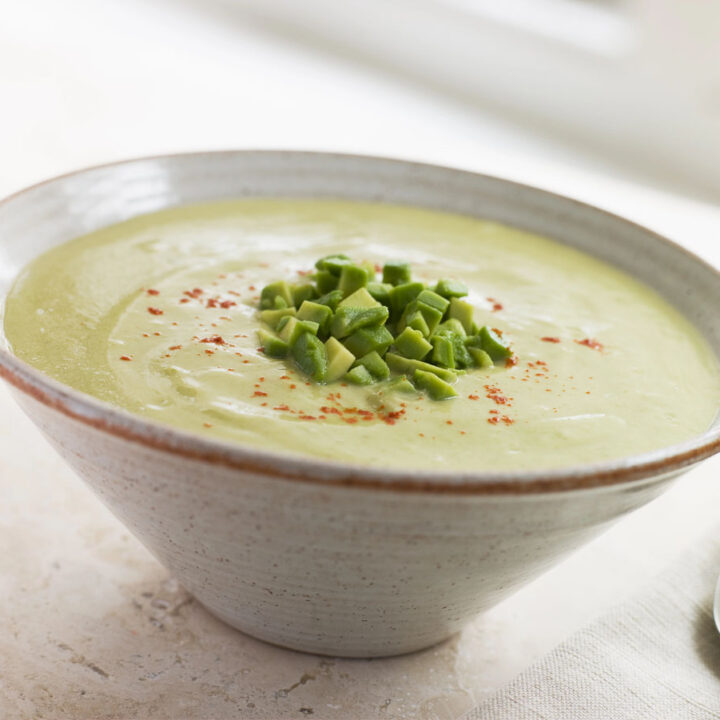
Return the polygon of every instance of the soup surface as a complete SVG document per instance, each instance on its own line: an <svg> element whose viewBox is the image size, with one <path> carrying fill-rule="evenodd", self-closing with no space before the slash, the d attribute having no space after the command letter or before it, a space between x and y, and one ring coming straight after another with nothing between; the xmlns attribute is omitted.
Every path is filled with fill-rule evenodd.
<svg viewBox="0 0 720 720"><path fill-rule="evenodd" d="M612 267L558 243L491 222L415 208L338 201L262 199L225 202L179 208L139 217L73 240L39 257L21 274L7 300L4 324L14 353L57 380L134 413L187 430L260 448L374 466L472 471L546 468L600 461L676 444L708 428L716 412L720 386L717 359L695 328L652 290ZM457 381L458 398L438 402L420 394L383 393L382 386L316 385L285 361L265 357L258 347L258 295L264 284L284 278L294 282L311 271L316 258L332 253L345 253L357 261L409 260L415 278L429 283L443 277L459 279L468 285L477 323L500 329L517 355L517 365L469 371Z"/></svg>

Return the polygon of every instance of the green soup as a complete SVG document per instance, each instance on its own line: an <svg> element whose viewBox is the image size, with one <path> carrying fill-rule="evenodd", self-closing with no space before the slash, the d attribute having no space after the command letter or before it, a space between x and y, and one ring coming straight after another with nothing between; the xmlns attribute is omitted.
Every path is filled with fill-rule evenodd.
<svg viewBox="0 0 720 720"><path fill-rule="evenodd" d="M334 201L269 199L216 203L169 210L137 218L73 240L39 257L20 276L6 301L5 330L15 354L57 380L134 413L190 431L259 448L375 466L471 471L545 468L601 461L681 442L707 429L716 413L720 387L717 359L695 328L652 290L611 266L558 243L491 222L414 208ZM319 385L311 383L288 362L265 357L258 347L258 294L264 284L283 277L295 281L311 270L316 257L338 252L380 264L392 259L408 259L415 277L427 283L447 276L467 283L478 323L500 329L518 357L517 365L467 371L455 385L460 397L437 403L420 394L383 393L381 386Z"/></svg>

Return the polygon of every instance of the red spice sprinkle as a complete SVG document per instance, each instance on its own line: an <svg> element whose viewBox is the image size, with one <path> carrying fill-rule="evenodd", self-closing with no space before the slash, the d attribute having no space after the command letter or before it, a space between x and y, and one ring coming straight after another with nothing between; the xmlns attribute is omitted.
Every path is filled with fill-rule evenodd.
<svg viewBox="0 0 720 720"><path fill-rule="evenodd" d="M211 343L219 345L225 345L227 344L221 336L217 335L213 335L206 338L201 339L199 343Z"/></svg>
<svg viewBox="0 0 720 720"><path fill-rule="evenodd" d="M467 397L471 400L478 400L480 399L478 395L472 394L471 394Z"/></svg>
<svg viewBox="0 0 720 720"><path fill-rule="evenodd" d="M382 270L383 269L381 265L375 262L374 267L376 273L380 273Z"/></svg>
<svg viewBox="0 0 720 720"><path fill-rule="evenodd" d="M179 302L182 304L190 302L189 298L185 297L184 297L179 300Z"/></svg>
<svg viewBox="0 0 720 720"><path fill-rule="evenodd" d="M228 294L230 294L234 296L241 296L241 294L233 290L228 290Z"/></svg>
<svg viewBox="0 0 720 720"><path fill-rule="evenodd" d="M296 386L295 384L291 384L289 387L289 388L294 390L295 388L296 390Z"/></svg>
<svg viewBox="0 0 720 720"><path fill-rule="evenodd" d="M220 307L224 309L228 309L229 308L237 305L237 303L231 300L226 300L221 302L220 303Z"/></svg>
<svg viewBox="0 0 720 720"><path fill-rule="evenodd" d="M602 351L604 346L600 342L595 339L586 338L581 340L574 340L578 344L583 345L591 349Z"/></svg>
<svg viewBox="0 0 720 720"><path fill-rule="evenodd" d="M120 357L120 360L125 361L132 361L132 358L126 355L124 355Z"/></svg>
<svg viewBox="0 0 720 720"><path fill-rule="evenodd" d="M205 292L201 289L199 288L195 288L191 291L185 291L183 294L191 298L195 298L196 299Z"/></svg>
<svg viewBox="0 0 720 720"><path fill-rule="evenodd" d="M486 419L488 420L486 421L491 424L498 424L500 420L500 418L496 416Z"/></svg>
<svg viewBox="0 0 720 720"><path fill-rule="evenodd" d="M154 307L148 307L148 312L153 315L160 315L164 314L164 311L158 308Z"/></svg>
<svg viewBox="0 0 720 720"><path fill-rule="evenodd" d="M541 341L545 342L554 343L560 343L561 341L559 337L546 336L541 338Z"/></svg>
<svg viewBox="0 0 720 720"><path fill-rule="evenodd" d="M148 289L147 292L148 295L156 296L159 295L159 291L155 289Z"/></svg>
<svg viewBox="0 0 720 720"><path fill-rule="evenodd" d="M156 332L153 333L154 336L158 336L158 338L161 334L161 333L156 331Z"/></svg>
<svg viewBox="0 0 720 720"><path fill-rule="evenodd" d="M212 424L205 422L207 423L203 423L204 427L209 428L213 427L212 426Z"/></svg>
<svg viewBox="0 0 720 720"><path fill-rule="evenodd" d="M218 305L218 300L213 298L209 298L206 302L206 307L209 308L216 308Z"/></svg>
<svg viewBox="0 0 720 720"><path fill-rule="evenodd" d="M246 364L250 363L250 360L245 359L244 361L243 359L243 363Z"/></svg>
<svg viewBox="0 0 720 720"><path fill-rule="evenodd" d="M495 312L499 311L503 309L503 305L492 297L487 297L486 300L491 303L492 303L492 311Z"/></svg>
<svg viewBox="0 0 720 720"><path fill-rule="evenodd" d="M280 406L276 406L272 409L279 411L287 411L289 410L289 406L285 405L278 405Z"/></svg>
<svg viewBox="0 0 720 720"><path fill-rule="evenodd" d="M419 437L425 437L424 433L418 433Z"/></svg>
<svg viewBox="0 0 720 720"><path fill-rule="evenodd" d="M143 333L142 336L146 338L150 336L149 335L148 333Z"/></svg>
<svg viewBox="0 0 720 720"><path fill-rule="evenodd" d="M288 375L284 375L279 379L283 379L286 380L290 379Z"/></svg>
<svg viewBox="0 0 720 720"><path fill-rule="evenodd" d="M215 351L210 349L206 349L205 352L208 355L212 355L216 352Z"/></svg>
<svg viewBox="0 0 720 720"><path fill-rule="evenodd" d="M505 364L506 367L512 367L518 364L519 360L519 358L515 355L512 356L506 359Z"/></svg>
<svg viewBox="0 0 720 720"><path fill-rule="evenodd" d="M297 270L297 274L301 276L305 276L312 273L312 270L305 270L299 269L301 270Z"/></svg>
<svg viewBox="0 0 720 720"><path fill-rule="evenodd" d="M253 395L254 396L261 397L265 397L269 394L267 393L262 391L256 390Z"/></svg>
<svg viewBox="0 0 720 720"><path fill-rule="evenodd" d="M169 347L169 350L173 351L177 350L182 349L182 345L175 345Z"/></svg>
<svg viewBox="0 0 720 720"><path fill-rule="evenodd" d="M446 423L447 425L451 425L453 424L452 420L447 420Z"/></svg>
<svg viewBox="0 0 720 720"><path fill-rule="evenodd" d="M249 288L250 291L255 291L256 289L257 288L253 285L250 285Z"/></svg>

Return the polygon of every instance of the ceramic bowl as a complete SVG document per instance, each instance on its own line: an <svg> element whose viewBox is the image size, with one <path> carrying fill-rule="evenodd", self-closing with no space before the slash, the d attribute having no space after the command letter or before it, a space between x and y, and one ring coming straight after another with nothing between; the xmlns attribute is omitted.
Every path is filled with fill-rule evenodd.
<svg viewBox="0 0 720 720"><path fill-rule="evenodd" d="M188 434L126 413L51 380L11 355L4 339L0 343L0 372L13 387L19 403L57 450L117 516L209 610L236 628L275 644L323 654L364 657L404 653L437 643L619 518L654 498L674 477L720 449L720 421L702 435L683 444L616 461L551 471L441 473L371 469L306 458L294 458ZM720 354L720 277L714 269L676 245L628 221L569 199L495 178L445 168L377 158L308 153L259 151L207 153L141 159L84 170L37 185L5 200L0 206L0 296L6 293L16 273L39 253L74 237L140 214L186 203L251 196L335 197L406 204L492 219L550 237L608 261L651 285L691 319Z"/></svg>

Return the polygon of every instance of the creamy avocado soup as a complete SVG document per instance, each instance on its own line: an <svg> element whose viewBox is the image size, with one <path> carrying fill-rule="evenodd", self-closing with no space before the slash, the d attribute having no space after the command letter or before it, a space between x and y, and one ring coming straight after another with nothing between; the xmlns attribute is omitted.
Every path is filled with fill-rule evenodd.
<svg viewBox="0 0 720 720"><path fill-rule="evenodd" d="M383 467L472 471L546 468L601 461L681 442L707 429L716 413L720 387L717 359L695 328L651 289L611 266L561 244L492 222L415 208L338 201L262 199L224 202L179 208L139 217L68 242L39 257L20 275L6 301L4 326L14 353L53 378L131 412L193 432L269 450ZM281 281L296 289L318 280L317 258L343 254L382 285L382 268L411 264L412 279L435 291L440 281L465 285L474 323L509 348L509 356L454 369L447 399L437 399L407 368L393 367L391 377L353 382L350 363L333 382L316 381L292 353L263 346L278 333L279 318L262 319L262 289ZM272 295L263 309L283 310ZM397 338L399 315L386 321ZM420 318L411 328L425 334ZM382 355L399 354L393 344Z"/></svg>

